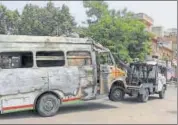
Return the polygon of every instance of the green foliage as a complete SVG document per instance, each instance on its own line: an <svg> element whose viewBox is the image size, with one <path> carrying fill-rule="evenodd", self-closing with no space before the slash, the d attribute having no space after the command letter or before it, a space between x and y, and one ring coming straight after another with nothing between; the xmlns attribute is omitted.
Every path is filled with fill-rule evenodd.
<svg viewBox="0 0 178 125"><path fill-rule="evenodd" d="M99 42L110 49L111 51L123 60L127 60L125 61L130 62L135 58L139 58L140 60L144 60L145 56L150 53L150 41L151 35L147 32L145 31L145 27L143 23L138 20L136 20L133 16L134 13L126 11L128 10L126 9L120 11L110 10L109 11L107 4L104 2L100 2L90 1L88 5L86 6L86 2L84 2L84 7L88 7L87 8L88 10L86 12L90 20L91 15L97 17L97 21L90 23L87 31L87 35L91 37L98 42Z"/></svg>
<svg viewBox="0 0 178 125"><path fill-rule="evenodd" d="M5 23L6 15L6 10L7 10L5 6L1 5L0 6L0 34L5 34L6 32L6 28L5 30L6 26L6 21Z"/></svg>
<svg viewBox="0 0 178 125"><path fill-rule="evenodd" d="M52 2L48 2L46 7L42 8L40 8L37 6L29 4L26 5L23 11L22 15L21 28L20 32L21 34L32 35L51 35L49 36L60 35L70 33L72 32L72 30L76 25L76 24L73 17L70 15L69 8L63 4L61 9L54 6Z"/></svg>
<svg viewBox="0 0 178 125"><path fill-rule="evenodd" d="M46 7L41 8L38 6L30 4L26 4L26 5L23 10L21 15L19 15L18 11L14 11L8 10L5 6L1 5L0 6L0 21L1 19L0 26L0 34L11 34L30 35L42 35L40 36L48 35L50 36L59 35L71 33L76 26L74 19L71 15L67 6L63 5L62 6L61 8L55 7L53 3L52 2L48 2L46 6Z"/></svg>
<svg viewBox="0 0 178 125"><path fill-rule="evenodd" d="M1 5L0 6L0 34L18 34L18 29L20 18L20 16L17 10L13 11L7 9L5 6Z"/></svg>
<svg viewBox="0 0 178 125"><path fill-rule="evenodd" d="M107 8L108 10L108 5L104 2L102 0L100 1L83 1L83 3L84 7L88 9L86 12L86 13L89 18L87 21L89 25L90 24L98 22L99 19L105 15L108 14ZM91 8L93 9L90 9Z"/></svg>
<svg viewBox="0 0 178 125"><path fill-rule="evenodd" d="M60 28L63 35L64 34L73 32L74 27L75 29L76 24L73 17L71 16L69 12L69 8L67 6L63 5L61 10L60 15L61 18L58 19L59 25L61 24Z"/></svg>
<svg viewBox="0 0 178 125"><path fill-rule="evenodd" d="M43 34L39 31L41 31L43 27L42 24L39 19L40 19L40 17L41 11L39 7L31 4L27 4L24 8L21 16L21 20L19 30L21 35L33 35L37 34L40 35Z"/></svg>
<svg viewBox="0 0 178 125"><path fill-rule="evenodd" d="M87 33L88 29L89 28L85 27L78 26L78 27L74 29L74 32L78 33L81 38L87 37Z"/></svg>

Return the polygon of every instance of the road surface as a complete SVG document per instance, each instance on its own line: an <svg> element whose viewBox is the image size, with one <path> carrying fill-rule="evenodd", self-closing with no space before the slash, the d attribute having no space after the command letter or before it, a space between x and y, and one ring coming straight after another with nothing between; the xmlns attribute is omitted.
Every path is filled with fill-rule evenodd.
<svg viewBox="0 0 178 125"><path fill-rule="evenodd" d="M150 98L148 102L146 103L141 103L137 102L134 98L127 97L124 101L120 102L112 102L107 99L108 98L93 101L87 103L70 106L66 106L60 109L58 114L55 116L46 118L40 117L35 113L31 111L25 112L21 112L9 114L0 115L0 124L8 124L6 123L15 124L31 124L35 123L40 124L66 124L70 123L75 124L80 124L87 123L94 124L92 123L101 124L106 124L108 123L113 124L117 123L122 124L128 123L129 124L135 123L133 124L141 124L145 123L150 124L154 123L165 124L176 124L177 122L177 88L173 86L172 86L168 88L166 95L167 96L163 100L158 98L158 95L152 96Z"/></svg>

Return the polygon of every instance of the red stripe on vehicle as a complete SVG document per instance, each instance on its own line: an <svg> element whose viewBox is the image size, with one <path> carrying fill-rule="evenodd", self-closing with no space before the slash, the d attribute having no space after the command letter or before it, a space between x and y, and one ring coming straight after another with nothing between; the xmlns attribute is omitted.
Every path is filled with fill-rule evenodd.
<svg viewBox="0 0 178 125"><path fill-rule="evenodd" d="M75 100L79 100L81 98L70 98L68 99L63 99L63 102L74 101Z"/></svg>
<svg viewBox="0 0 178 125"><path fill-rule="evenodd" d="M29 108L33 107L33 104L31 104L29 105L16 106L8 107L4 107L1 109L6 110L19 109L24 108Z"/></svg>

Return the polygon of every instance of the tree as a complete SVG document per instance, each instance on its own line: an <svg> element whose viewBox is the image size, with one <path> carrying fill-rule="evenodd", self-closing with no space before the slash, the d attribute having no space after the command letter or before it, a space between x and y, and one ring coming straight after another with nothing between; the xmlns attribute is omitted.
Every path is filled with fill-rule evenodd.
<svg viewBox="0 0 178 125"><path fill-rule="evenodd" d="M101 0L102 1L84 1L83 3L84 7L88 9L86 12L87 15L89 19L87 20L88 24L90 24L98 22L98 21L100 18L108 13L108 6L105 2Z"/></svg>
<svg viewBox="0 0 178 125"><path fill-rule="evenodd" d="M19 30L20 16L19 12L17 10L13 11L8 10L7 13L7 21L6 19L7 26L8 34L14 34L18 35L19 34Z"/></svg>
<svg viewBox="0 0 178 125"><path fill-rule="evenodd" d="M18 34L18 29L20 18L20 16L17 10L13 11L7 9L5 6L1 5L0 6L0 34Z"/></svg>
<svg viewBox="0 0 178 125"><path fill-rule="evenodd" d="M56 8L52 2L48 2L46 6L47 7L40 8L37 6L36 5L28 4L24 7L21 17L21 23L20 34L29 35L43 35L41 36L47 35L52 36L65 34L70 33L72 32L76 25L76 24L73 17L71 15L67 6L63 5L62 4L62 8L57 7Z"/></svg>
<svg viewBox="0 0 178 125"><path fill-rule="evenodd" d="M6 17L7 19L6 14L6 10L7 10L5 6L1 5L0 6L0 34L6 34L7 30L6 32Z"/></svg>
<svg viewBox="0 0 178 125"><path fill-rule="evenodd" d="M61 16L57 13L60 13L60 8L56 8L52 2L48 2L46 6L47 7L41 8L40 18L40 22L41 22L43 27L42 31L43 35L48 35L53 36L57 35L57 21L59 20L56 20L56 16L59 17Z"/></svg>
<svg viewBox="0 0 178 125"><path fill-rule="evenodd" d="M40 15L42 12L42 11L38 6L30 4L27 4L24 8L22 12L20 25L19 30L21 35L43 35L43 29L42 22L40 20Z"/></svg>
<svg viewBox="0 0 178 125"><path fill-rule="evenodd" d="M89 20L92 18L90 17L96 17L96 20L91 22L92 21L89 21L89 26L87 31L87 35L91 37L98 42L109 48L112 52L114 54L118 57L129 62L133 60L135 58L140 58L142 61L149 52L150 50L150 35L149 33L145 31L145 27L143 23L133 17L134 13L130 12L129 12L125 9L119 11L113 10L109 10L107 5L104 1L100 2L91 1L89 2L84 2L84 6L88 9L86 12L87 15Z"/></svg>
<svg viewBox="0 0 178 125"><path fill-rule="evenodd" d="M79 26L75 28L74 31L75 32L79 35L80 39L81 38L87 37L87 34L88 28L86 27Z"/></svg>
<svg viewBox="0 0 178 125"><path fill-rule="evenodd" d="M59 18L57 22L60 22L58 24L60 28L61 34L67 34L72 33L74 28L75 28L76 24L74 20L74 17L71 16L69 10L69 9L66 5L62 5L62 8L60 12L60 20Z"/></svg>

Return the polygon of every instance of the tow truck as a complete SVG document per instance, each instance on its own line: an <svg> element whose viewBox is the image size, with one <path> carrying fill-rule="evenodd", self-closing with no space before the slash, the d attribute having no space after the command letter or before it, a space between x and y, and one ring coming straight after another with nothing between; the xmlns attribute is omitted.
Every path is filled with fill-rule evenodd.
<svg viewBox="0 0 178 125"><path fill-rule="evenodd" d="M124 86L120 86L120 90L117 89L117 93L116 91L115 94L111 94L113 95L115 100L113 101L120 101L124 99L125 94L127 94L130 96L132 96L137 97L138 101L143 102L147 102L149 98L149 95L157 94L160 96L158 97L162 99L165 97L165 93L167 88L167 83L166 85L167 79L167 70L166 65L168 64L164 61L158 59L152 58L143 62L139 61L136 61L132 63L130 63L127 73L126 81Z"/></svg>

